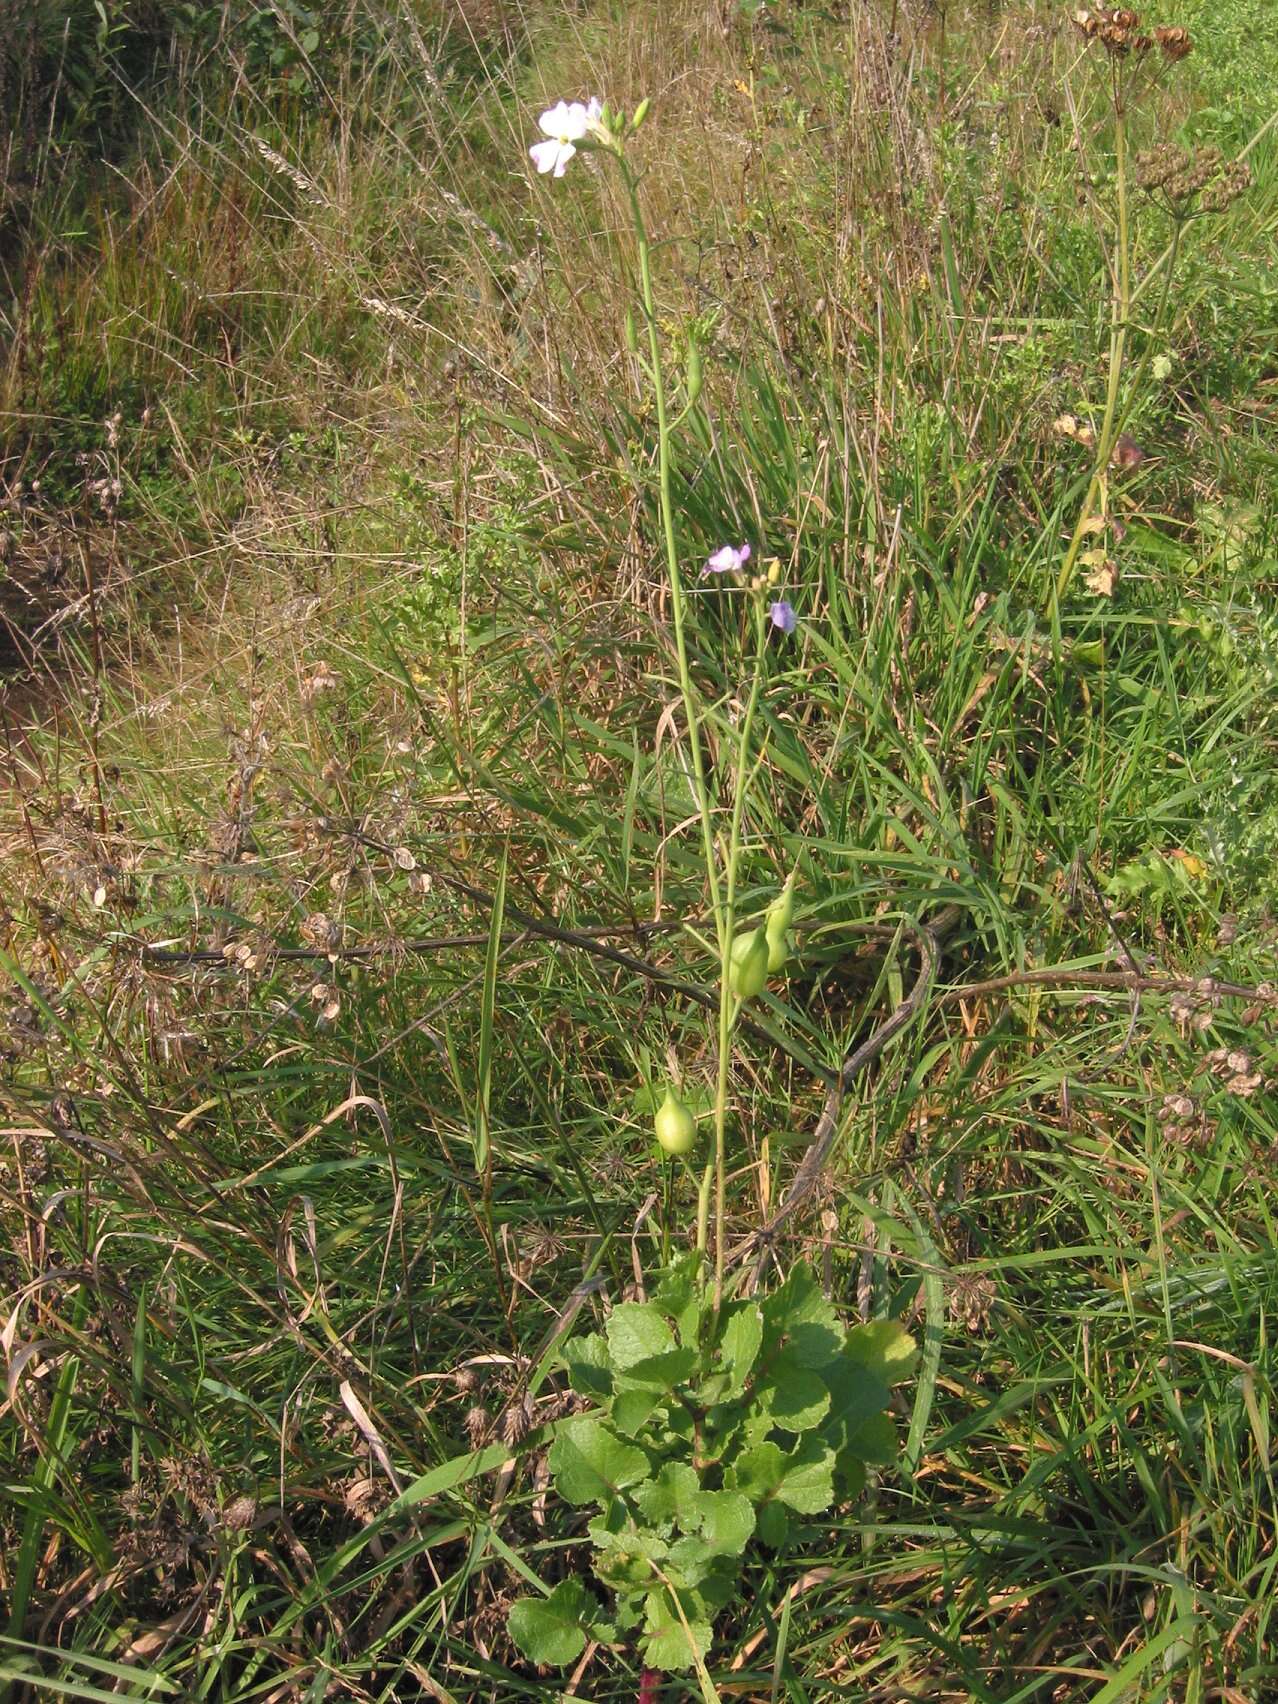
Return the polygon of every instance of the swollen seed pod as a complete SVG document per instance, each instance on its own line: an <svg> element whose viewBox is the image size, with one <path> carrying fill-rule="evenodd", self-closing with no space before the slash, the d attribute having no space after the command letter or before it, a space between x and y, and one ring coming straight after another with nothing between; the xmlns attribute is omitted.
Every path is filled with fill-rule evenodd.
<svg viewBox="0 0 1278 1704"><path fill-rule="evenodd" d="M770 974L775 974L782 970L787 961L789 953L789 942L784 928L774 929L770 924L766 932L768 954L768 970Z"/></svg>
<svg viewBox="0 0 1278 1704"><path fill-rule="evenodd" d="M695 336L689 338L685 375L686 393L686 404L690 409L700 397L703 383L703 373L701 351Z"/></svg>
<svg viewBox="0 0 1278 1704"><path fill-rule="evenodd" d="M768 949L768 968L771 973L779 972L786 962L789 950L787 934L793 911L793 889L796 874L792 871L778 896L768 908L765 917L765 931Z"/></svg>
<svg viewBox="0 0 1278 1704"><path fill-rule="evenodd" d="M667 1088L666 1095L654 1118L654 1128L657 1142L665 1153L672 1156L680 1156L689 1153L695 1144L696 1138L695 1120L687 1107L675 1097L671 1089Z"/></svg>
<svg viewBox="0 0 1278 1704"><path fill-rule="evenodd" d="M756 929L735 939L730 952L728 978L729 990L742 1002L759 995L765 987L768 975L769 951L767 939L763 930Z"/></svg>

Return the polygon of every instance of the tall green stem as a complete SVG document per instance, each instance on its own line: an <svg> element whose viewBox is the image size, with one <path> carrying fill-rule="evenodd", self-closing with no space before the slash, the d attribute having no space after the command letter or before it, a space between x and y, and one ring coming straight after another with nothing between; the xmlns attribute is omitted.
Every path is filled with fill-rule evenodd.
<svg viewBox="0 0 1278 1704"><path fill-rule="evenodd" d="M725 913L730 920L734 918L744 805L748 789L752 731L762 683L766 629L763 603L757 598L753 602L755 628L754 661L750 690L739 733L726 866ZM726 1235L726 1113L728 1094L728 1071L731 1031L735 1015L729 993L727 955L731 946L731 926L721 969L719 1021L718 1071L715 1116L715 1309L721 1306L724 1274Z"/></svg>
<svg viewBox="0 0 1278 1704"><path fill-rule="evenodd" d="M680 687L684 706L696 798L700 820L710 896L720 947L724 948L724 921L720 904L718 873L714 855L713 824L699 725L699 711L689 665L686 638L685 603L675 531L668 408L651 273L650 245L638 192L638 182L623 156L620 166L629 201L638 251L642 304L648 332L651 375L657 416L658 444L659 507L664 540Z"/></svg>
<svg viewBox="0 0 1278 1704"><path fill-rule="evenodd" d="M650 371L657 417L659 504L669 582L678 674L685 715L694 789L699 813L705 866L720 958L720 982L714 1173L716 1305L721 1296L724 1263L726 1186L726 1117L730 1040L735 1011L728 983L728 966L735 920L736 854L740 823L741 775L758 688L758 669L743 732L730 840L725 892L720 883L714 838L712 801L707 781L700 727L700 710L690 671L686 634L685 601L674 522L669 414L651 271L651 249L638 192L638 181L623 156L619 163L628 197L637 244L642 305L648 332Z"/></svg>
<svg viewBox="0 0 1278 1704"><path fill-rule="evenodd" d="M1108 379L1105 408L1089 485L1055 586L1058 607L1069 587L1116 440L1119 397L1131 307L1130 260L1130 233L1127 184L1126 128L1123 98L1115 70L1114 106L1115 114L1115 160L1117 203L1117 245L1114 294L1112 304Z"/></svg>

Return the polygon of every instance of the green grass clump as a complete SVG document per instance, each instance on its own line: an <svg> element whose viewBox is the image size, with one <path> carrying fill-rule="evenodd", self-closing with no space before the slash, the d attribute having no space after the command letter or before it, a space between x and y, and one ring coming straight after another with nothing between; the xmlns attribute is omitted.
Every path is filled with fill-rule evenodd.
<svg viewBox="0 0 1278 1704"><path fill-rule="evenodd" d="M1169 1700L1278 1696L1273 1475L1275 816L1278 523L1273 481L1278 188L1265 43L1244 3L1149 18L1192 28L1197 47L1124 112L1132 156L1161 141L1246 152L1251 184L1221 212L1187 219L1163 300L1172 215L1132 185L1115 465L1096 457L1113 367L1118 185L1109 68L1056 7L822 10L794 2L761 8L409 9L360 45L307 20L276 70L151 103L123 175L85 201L50 175L31 200L7 277L2 398L6 610L25 669L6 688L0 1018L6 1116L0 1597L10 1608L0 1674L15 1696L636 1699L646 1659L628 1628L559 1614L617 1563L557 1481L592 1394L588 1349L696 1241L705 1151L675 1164L654 1148L651 1118L670 1080L705 1130L715 1100L718 963L665 566L651 381L625 323L639 283L617 178L587 154L559 184L523 171L538 112L562 96L654 103L632 144L654 247L658 345L675 397L705 386L668 441L691 684L723 833L741 801L740 918L754 920L795 871L792 955L733 1034L725 1114L729 1247L773 1221L829 1104L831 1078L915 986L923 925L941 953L916 1010L843 1097L822 1182L771 1242L762 1295L800 1265L817 1274L835 1331L896 1320L921 1350L868 1486L735 1557L703 1665L660 1696ZM755 651L748 585L699 573L722 544L747 542L799 619L764 647L748 763L741 765ZM663 1546L707 1533L701 1504L661 1514ZM678 1666L680 1629L667 1616L646 1648ZM630 1451L668 1447L653 1410Z"/></svg>

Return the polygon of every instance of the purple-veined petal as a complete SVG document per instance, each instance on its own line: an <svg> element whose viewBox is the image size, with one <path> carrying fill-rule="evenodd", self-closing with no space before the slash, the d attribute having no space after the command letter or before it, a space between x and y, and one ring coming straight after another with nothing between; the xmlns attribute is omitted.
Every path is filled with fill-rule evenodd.
<svg viewBox="0 0 1278 1704"><path fill-rule="evenodd" d="M769 614L772 625L785 634L792 634L797 626L797 616L791 604L786 600L776 600L770 605Z"/></svg>

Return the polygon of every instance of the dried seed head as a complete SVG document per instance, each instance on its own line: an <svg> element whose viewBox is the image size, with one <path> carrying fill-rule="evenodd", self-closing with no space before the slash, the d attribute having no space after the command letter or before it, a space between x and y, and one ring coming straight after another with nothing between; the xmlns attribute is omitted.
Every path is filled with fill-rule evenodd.
<svg viewBox="0 0 1278 1704"><path fill-rule="evenodd" d="M1181 27L1162 26L1154 29L1154 38L1164 57L1170 62L1176 62L1187 56L1193 49L1193 41L1188 31Z"/></svg>
<svg viewBox="0 0 1278 1704"><path fill-rule="evenodd" d="M521 1398L508 1406L501 1416L498 1429L501 1442L511 1446L518 1445L528 1434L531 1428L531 1403L526 1394Z"/></svg>
<svg viewBox="0 0 1278 1704"><path fill-rule="evenodd" d="M469 1441L473 1449L478 1449L483 1443L489 1432L490 1418L483 1405L475 1404L466 1413L463 1424Z"/></svg>
<svg viewBox="0 0 1278 1704"><path fill-rule="evenodd" d="M981 1331L987 1323L997 1295L996 1285L993 1279L987 1276L959 1273L950 1281L947 1302L947 1310L951 1319L964 1325L973 1336Z"/></svg>
<svg viewBox="0 0 1278 1704"><path fill-rule="evenodd" d="M245 1531L252 1526L257 1514L257 1503L255 1498L248 1494L235 1497L222 1512L221 1523L223 1529L229 1532Z"/></svg>
<svg viewBox="0 0 1278 1704"><path fill-rule="evenodd" d="M468 1366L463 1366L456 1369L452 1375L454 1386L458 1394L464 1396L475 1395L482 1387L482 1377L475 1368Z"/></svg>

